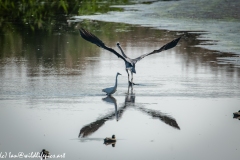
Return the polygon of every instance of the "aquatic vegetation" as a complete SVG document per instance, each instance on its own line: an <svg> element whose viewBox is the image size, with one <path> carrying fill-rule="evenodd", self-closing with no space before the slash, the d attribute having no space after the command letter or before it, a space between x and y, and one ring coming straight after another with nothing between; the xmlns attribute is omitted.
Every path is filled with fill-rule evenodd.
<svg viewBox="0 0 240 160"><path fill-rule="evenodd" d="M57 1L45 0L22 0L18 1L12 0L0 0L0 23L1 31L4 27L8 28L12 28L17 25L24 27L30 27L33 31L37 29L42 29L50 31L54 29L54 27L60 27L67 24L66 20L71 16L76 15L86 15L100 13L105 13L111 11L117 10L119 11L123 9L114 7L110 7L111 5L122 4L127 4L129 0L118 0L116 1L112 0L108 1L98 0L94 0L90 1L86 0L76 0L72 1L64 0Z"/></svg>

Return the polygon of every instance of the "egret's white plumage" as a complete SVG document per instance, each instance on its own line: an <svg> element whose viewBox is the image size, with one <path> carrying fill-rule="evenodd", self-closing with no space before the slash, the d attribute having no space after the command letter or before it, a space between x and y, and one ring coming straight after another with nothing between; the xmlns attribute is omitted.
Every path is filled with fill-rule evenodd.
<svg viewBox="0 0 240 160"><path fill-rule="evenodd" d="M118 75L122 75L119 73L117 73L116 76L115 85L112 87L106 88L102 90L102 91L106 93L106 95L111 95L115 93L117 89L117 79Z"/></svg>

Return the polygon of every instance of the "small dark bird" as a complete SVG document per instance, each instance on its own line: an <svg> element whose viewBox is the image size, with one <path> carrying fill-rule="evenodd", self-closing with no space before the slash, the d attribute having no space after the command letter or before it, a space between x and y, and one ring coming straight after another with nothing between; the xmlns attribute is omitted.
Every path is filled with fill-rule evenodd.
<svg viewBox="0 0 240 160"><path fill-rule="evenodd" d="M49 154L50 155L49 151L48 151L44 149L40 152L40 156L44 159L48 158Z"/></svg>
<svg viewBox="0 0 240 160"><path fill-rule="evenodd" d="M236 118L240 120L240 110L237 112L233 113L233 118Z"/></svg>
<svg viewBox="0 0 240 160"><path fill-rule="evenodd" d="M112 135L112 138L106 137L104 140L104 144L107 145L112 144L112 147L115 147L116 139L115 140L115 135Z"/></svg>

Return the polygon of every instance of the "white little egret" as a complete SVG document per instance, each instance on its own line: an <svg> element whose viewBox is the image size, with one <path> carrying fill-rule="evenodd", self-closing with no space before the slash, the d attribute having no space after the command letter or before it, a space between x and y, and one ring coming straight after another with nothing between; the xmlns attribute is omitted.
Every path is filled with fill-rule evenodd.
<svg viewBox="0 0 240 160"><path fill-rule="evenodd" d="M159 49L153 51L149 53L144 54L134 59L132 59L126 56L123 51L119 43L117 43L118 48L121 50L122 55L117 52L113 49L108 47L97 37L88 31L82 28L80 29L79 29L81 37L90 42L97 45L97 46L107 50L113 53L117 56L125 61L126 73L127 71L128 77L128 81L130 84L134 84L133 81L133 73L136 73L135 66L136 63L145 57L149 55L161 52L165 50L171 49L171 48L175 47L181 38L182 37L177 38L166 44ZM132 72L131 73L131 83L129 80L129 75L128 71Z"/></svg>
<svg viewBox="0 0 240 160"><path fill-rule="evenodd" d="M106 88L102 90L102 91L106 93L106 95L109 95L107 96L114 94L116 92L117 88L117 79L118 75L122 75L119 73L117 73L116 76L115 85L112 87Z"/></svg>

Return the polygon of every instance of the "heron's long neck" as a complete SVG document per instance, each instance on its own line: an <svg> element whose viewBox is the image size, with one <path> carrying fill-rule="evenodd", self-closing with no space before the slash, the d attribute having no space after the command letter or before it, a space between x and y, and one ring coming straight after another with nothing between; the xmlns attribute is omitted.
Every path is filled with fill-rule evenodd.
<svg viewBox="0 0 240 160"><path fill-rule="evenodd" d="M116 76L115 86L113 87L117 88L117 81L118 73Z"/></svg>
<svg viewBox="0 0 240 160"><path fill-rule="evenodd" d="M126 59L127 57L123 51L120 45L118 45L119 48L122 54Z"/></svg>

